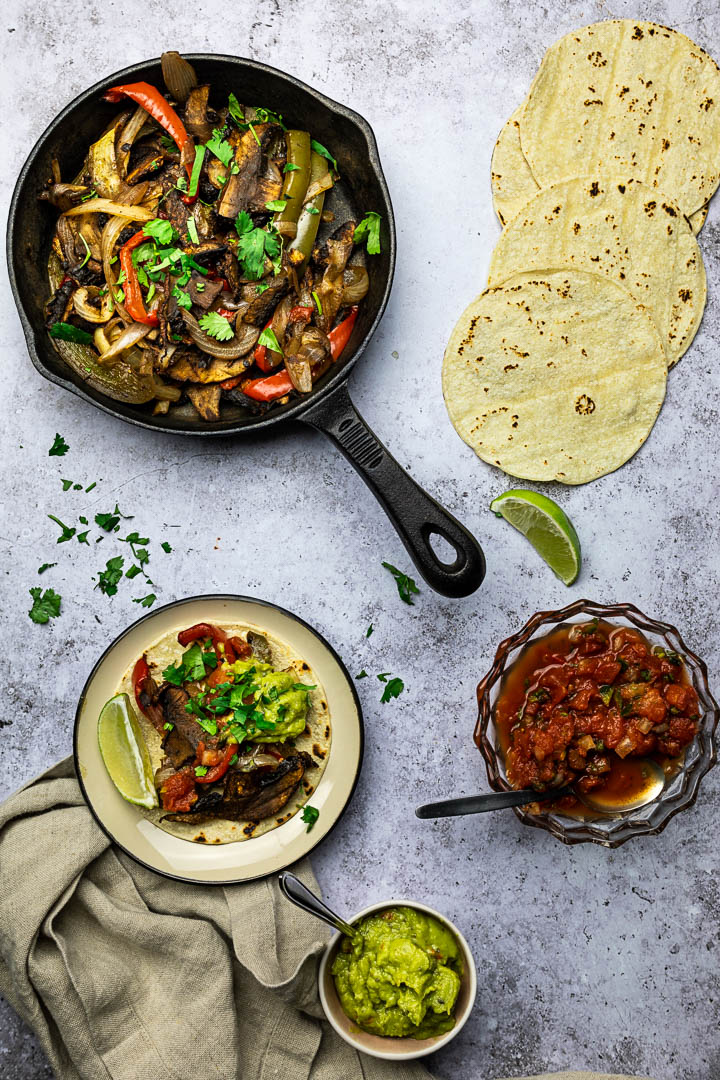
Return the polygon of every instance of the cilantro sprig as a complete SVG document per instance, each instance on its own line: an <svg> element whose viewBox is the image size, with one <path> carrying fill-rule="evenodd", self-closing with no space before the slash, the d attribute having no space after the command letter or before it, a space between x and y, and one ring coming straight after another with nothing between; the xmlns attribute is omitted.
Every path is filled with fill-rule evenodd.
<svg viewBox="0 0 720 1080"><path fill-rule="evenodd" d="M414 602L412 598L413 594L419 594L420 591L414 579L387 562L383 561L382 566L390 572L395 579L400 598L408 605L414 606Z"/></svg>
<svg viewBox="0 0 720 1080"><path fill-rule="evenodd" d="M29 592L33 600L32 607L28 613L31 620L38 624L47 624L51 618L59 617L61 606L61 596L52 589L48 589L43 592L39 586L30 589Z"/></svg>
<svg viewBox="0 0 720 1080"><path fill-rule="evenodd" d="M69 447L63 437L58 433L56 433L53 443L48 452L48 456L63 456L68 452Z"/></svg>
<svg viewBox="0 0 720 1080"><path fill-rule="evenodd" d="M381 252L380 231L380 225L381 217L379 213L370 210L364 217L355 229L353 239L355 243L361 243L366 239L366 249L369 254L378 254Z"/></svg>
<svg viewBox="0 0 720 1080"><path fill-rule="evenodd" d="M235 222L235 228L238 238L235 250L243 274L248 280L256 281L263 275L266 257L278 267L277 262L282 252L282 241L280 236L273 230L256 227L247 211L242 210L238 215Z"/></svg>
<svg viewBox="0 0 720 1080"><path fill-rule="evenodd" d="M209 336L219 341L230 341L234 336L234 331L232 326L227 318L217 312L207 312L200 316L198 322L201 329Z"/></svg>

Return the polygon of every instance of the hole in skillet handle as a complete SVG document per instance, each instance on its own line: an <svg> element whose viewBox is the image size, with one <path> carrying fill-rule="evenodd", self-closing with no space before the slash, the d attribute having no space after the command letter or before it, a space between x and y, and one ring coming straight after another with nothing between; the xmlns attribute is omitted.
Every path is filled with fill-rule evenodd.
<svg viewBox="0 0 720 1080"><path fill-rule="evenodd" d="M415 482L379 441L356 410L344 381L305 410L300 419L326 433L360 474L380 502L396 529L416 567L428 585L442 595L458 598L472 594L482 583L485 572L485 560L481 547L471 533Z"/></svg>

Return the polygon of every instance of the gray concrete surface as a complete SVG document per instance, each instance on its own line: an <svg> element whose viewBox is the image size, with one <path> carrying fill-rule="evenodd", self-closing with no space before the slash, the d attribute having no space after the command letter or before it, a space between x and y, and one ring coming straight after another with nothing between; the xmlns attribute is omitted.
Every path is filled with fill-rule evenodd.
<svg viewBox="0 0 720 1080"><path fill-rule="evenodd" d="M250 444L158 437L115 422L40 378L30 365L8 288L0 299L2 354L2 622L6 653L2 707L0 796L70 751L75 699L95 658L138 611L131 586L110 600L93 590L92 576L113 553L109 547L57 546L49 512L67 520L119 505L142 533L173 542L173 555L154 554L151 568L161 603L202 589L247 592L286 605L322 630L354 671L393 671L407 683L401 699L381 706L375 678L358 683L366 715L368 753L357 793L347 816L313 860L327 899L346 913L392 895L422 899L446 912L468 935L480 969L478 1006L463 1033L431 1064L445 1080L485 1080L571 1066L652 1075L658 1080L716 1080L720 1077L718 771L706 779L699 802L656 838L636 840L613 854L591 845L568 849L506 814L436 824L417 821L412 810L421 800L485 789L484 767L472 742L475 684L488 666L497 643L535 611L579 596L636 602L647 613L676 622L718 677L718 427L720 276L718 204L700 238L709 278L709 301L697 342L670 377L666 404L648 443L625 468L588 486L554 491L581 533L585 560L581 578L570 590L561 585L513 530L487 513L488 500L511 485L503 475L478 461L453 433L442 403L438 376L444 344L460 309L483 286L490 251L499 233L489 194L490 155L496 132L522 98L545 48L562 32L598 18L636 14L675 26L711 50L720 50L720 10L712 0L630 3L486 0L442 6L428 2L257 0L231 9L217 1L97 4L76 0L34 6L11 0L3 8L3 204L32 143L63 104L99 76L167 48L236 52L285 68L366 115L375 128L398 219L399 255L395 289L383 324L350 384L357 404L399 460L478 535L487 550L488 575L481 592L461 602L445 601L424 588L413 609L401 604L381 559L410 570L409 561L382 512L348 465L320 436L298 426ZM0 1013L0 1079L39 1080L51 1074L29 1032L5 1005ZM30 623L28 589L41 581L63 594L63 616L45 628ZM99 484L90 495L61 491L60 477ZM51 459L46 453L57 430L71 444L67 457ZM58 566L38 579L37 566L57 560Z"/></svg>

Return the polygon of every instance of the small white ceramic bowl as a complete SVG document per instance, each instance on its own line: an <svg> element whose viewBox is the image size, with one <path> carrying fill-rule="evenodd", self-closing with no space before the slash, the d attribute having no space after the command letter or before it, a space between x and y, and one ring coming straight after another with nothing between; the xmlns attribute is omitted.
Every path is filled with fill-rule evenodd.
<svg viewBox="0 0 720 1080"><path fill-rule="evenodd" d="M322 956L319 968L319 994L326 1017L336 1032L348 1043L361 1053L388 1060L405 1061L422 1057L434 1052L449 1043L462 1029L474 1006L477 984L475 963L467 942L456 926L439 912L419 902L401 899L377 903L362 910L350 920L351 925L368 915L400 906L409 907L434 917L452 932L460 946L464 970L455 1011L456 1024L451 1030L436 1037L420 1040L409 1037L383 1037L363 1031L346 1015L339 1001L331 971L332 965L340 946L342 935L337 933L332 937Z"/></svg>

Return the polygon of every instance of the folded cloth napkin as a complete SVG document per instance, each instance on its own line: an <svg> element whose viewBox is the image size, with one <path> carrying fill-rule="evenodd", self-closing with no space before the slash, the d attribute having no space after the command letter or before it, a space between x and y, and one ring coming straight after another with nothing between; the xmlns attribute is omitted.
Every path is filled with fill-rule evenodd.
<svg viewBox="0 0 720 1080"><path fill-rule="evenodd" d="M164 878L139 866L113 846L86 809L70 759L64 760L0 805L0 992L35 1032L59 1080L407 1080L432 1080L421 1063L393 1064L358 1055L323 1021L316 988L317 961L326 941L320 924L283 899L273 878L227 887L191 886ZM293 868L311 889L317 887L307 859ZM580 1080L581 1074L566 1073L561 1080ZM584 1080L604 1080L585 1073Z"/></svg>

